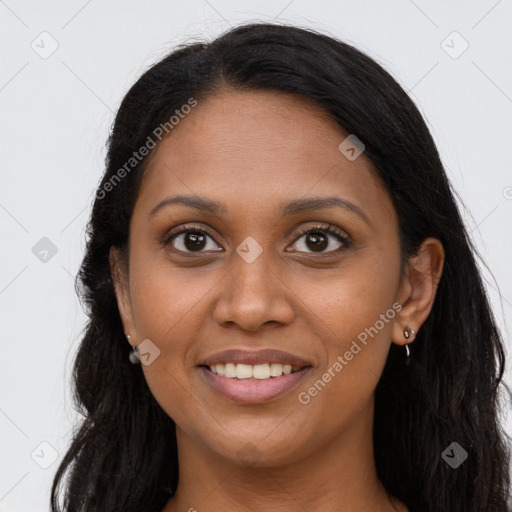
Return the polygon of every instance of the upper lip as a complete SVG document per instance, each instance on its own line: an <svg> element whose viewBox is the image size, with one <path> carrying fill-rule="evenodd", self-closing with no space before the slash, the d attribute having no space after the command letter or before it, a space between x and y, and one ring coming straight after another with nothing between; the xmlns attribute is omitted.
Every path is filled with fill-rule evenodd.
<svg viewBox="0 0 512 512"><path fill-rule="evenodd" d="M301 368L307 366L311 366L311 363L295 355L275 349L268 348L255 351L250 351L243 349L230 349L216 353L203 359L198 365L212 366L218 364L232 363L254 365L268 363L278 363L284 365L290 365L295 368Z"/></svg>

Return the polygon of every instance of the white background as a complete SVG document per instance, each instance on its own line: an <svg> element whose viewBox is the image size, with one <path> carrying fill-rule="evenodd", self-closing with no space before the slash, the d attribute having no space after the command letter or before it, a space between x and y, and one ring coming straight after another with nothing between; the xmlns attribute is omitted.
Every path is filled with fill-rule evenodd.
<svg viewBox="0 0 512 512"><path fill-rule="evenodd" d="M512 53L512 0L451 1L401 0L379 1L249 1L245 0L137 1L62 0L45 2L8 0L0 2L0 42L4 51L0 77L2 185L0 189L0 220L3 241L0 281L1 332L0 411L0 512L47 511L51 480L68 444L75 415L69 389L71 364L86 320L73 288L73 280L83 255L86 225L94 190L102 174L107 135L120 101L137 77L179 42L214 37L231 25L258 20L277 20L314 28L342 39L369 54L393 74L418 105L432 131L454 187L468 208L462 212L476 245L492 273L484 273L497 318L509 350L512 312L511 238L512 202ZM44 263L33 254L32 247L45 236L57 247L57 253ZM47 52L57 43L57 51L43 59L35 50ZM512 418L505 417L507 431L512 434ZM509 365L506 380L512 382ZM52 462L53 448L59 456ZM46 470L38 465L52 463Z"/></svg>

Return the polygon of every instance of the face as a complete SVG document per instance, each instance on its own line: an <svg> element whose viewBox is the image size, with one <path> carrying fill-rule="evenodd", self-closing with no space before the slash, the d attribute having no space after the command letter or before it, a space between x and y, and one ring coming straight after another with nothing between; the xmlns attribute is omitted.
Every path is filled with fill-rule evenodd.
<svg viewBox="0 0 512 512"><path fill-rule="evenodd" d="M134 345L148 339L151 364L141 366L152 393L182 433L209 451L237 462L248 442L257 447L259 461L268 466L293 462L318 449L326 441L347 432L363 413L371 417L373 394L394 336L401 330L397 306L407 292L401 280L397 217L390 199L364 153L351 160L337 147L348 136L314 104L294 95L258 91L235 92L227 90L198 103L157 149L146 172L130 225L129 266L118 299L124 326ZM301 359L310 365L297 376L293 375L278 395L257 399L235 399L219 391L214 383L226 378L198 366L211 356L231 348L252 351L269 348L284 351ZM179 202L164 202L180 194L217 203L217 211L204 210ZM308 209L284 207L289 202L337 197L338 201ZM251 386L269 381L257 379L243 384Z"/></svg>

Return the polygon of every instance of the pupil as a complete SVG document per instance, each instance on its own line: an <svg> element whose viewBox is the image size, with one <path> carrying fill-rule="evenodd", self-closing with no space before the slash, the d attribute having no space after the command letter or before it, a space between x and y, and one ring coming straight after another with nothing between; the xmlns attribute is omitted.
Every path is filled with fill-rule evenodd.
<svg viewBox="0 0 512 512"><path fill-rule="evenodd" d="M199 249L203 249L202 244L204 244L205 238L204 234L197 232L190 232L186 234L185 241L185 246L190 250Z"/></svg>
<svg viewBox="0 0 512 512"><path fill-rule="evenodd" d="M328 243L325 235L318 233L320 234L311 234L307 235L307 243L309 248L312 249L324 249L327 247ZM309 241L312 241L313 245L313 247L309 247Z"/></svg>

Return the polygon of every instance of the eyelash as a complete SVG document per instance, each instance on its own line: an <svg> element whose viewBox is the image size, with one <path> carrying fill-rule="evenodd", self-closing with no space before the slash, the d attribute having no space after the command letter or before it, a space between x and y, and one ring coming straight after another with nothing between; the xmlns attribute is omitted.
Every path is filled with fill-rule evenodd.
<svg viewBox="0 0 512 512"><path fill-rule="evenodd" d="M352 243L351 237L342 230L333 225L329 224L328 226L319 225L302 228L297 232L293 243L297 242L304 235L312 233L318 233L329 234L335 237L344 246L337 249L320 253L310 252L305 254L315 257L321 257L325 255L331 255L342 251L351 247ZM162 241L163 247L166 247L174 237L191 232L197 232L208 236L213 240L215 240L212 234L206 229L200 226L194 225L190 225L188 226L181 226L173 230L166 235ZM202 251L192 252L187 252L179 250L174 250L172 252L189 255L201 254Z"/></svg>

